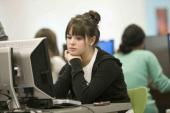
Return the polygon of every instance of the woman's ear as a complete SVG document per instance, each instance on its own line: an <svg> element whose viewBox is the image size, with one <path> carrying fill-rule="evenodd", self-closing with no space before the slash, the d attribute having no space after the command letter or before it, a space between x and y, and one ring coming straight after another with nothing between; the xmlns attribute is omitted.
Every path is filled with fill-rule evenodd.
<svg viewBox="0 0 170 113"><path fill-rule="evenodd" d="M94 36L90 38L90 45L93 46L96 40L96 36Z"/></svg>

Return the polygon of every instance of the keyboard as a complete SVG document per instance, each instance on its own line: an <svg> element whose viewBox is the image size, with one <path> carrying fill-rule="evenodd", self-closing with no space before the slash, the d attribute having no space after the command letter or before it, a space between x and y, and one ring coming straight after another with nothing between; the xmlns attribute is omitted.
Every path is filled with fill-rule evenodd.
<svg viewBox="0 0 170 113"><path fill-rule="evenodd" d="M53 103L53 105L72 105L79 106L83 104L80 102L80 101L68 99L52 99Z"/></svg>
<svg viewBox="0 0 170 113"><path fill-rule="evenodd" d="M29 99L31 100L27 101L27 106L31 108L41 108L45 109L57 107L64 107L71 106L69 107L74 106L79 106L83 104L80 102L80 101L68 99Z"/></svg>

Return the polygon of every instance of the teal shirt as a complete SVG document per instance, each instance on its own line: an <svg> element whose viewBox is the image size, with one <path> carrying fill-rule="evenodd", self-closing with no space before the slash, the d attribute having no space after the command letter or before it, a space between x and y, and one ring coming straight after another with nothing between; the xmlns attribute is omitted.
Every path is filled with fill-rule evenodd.
<svg viewBox="0 0 170 113"><path fill-rule="evenodd" d="M152 80L153 85L157 88L162 92L166 92L170 91L170 79L166 78L168 77L164 75L161 67L156 57L152 52L145 50L135 50L127 54L117 53L114 56L119 59L122 64L122 67L126 83L128 88L135 88L143 86L147 88L149 80ZM148 90L148 103L154 103L154 101L152 99L151 95Z"/></svg>

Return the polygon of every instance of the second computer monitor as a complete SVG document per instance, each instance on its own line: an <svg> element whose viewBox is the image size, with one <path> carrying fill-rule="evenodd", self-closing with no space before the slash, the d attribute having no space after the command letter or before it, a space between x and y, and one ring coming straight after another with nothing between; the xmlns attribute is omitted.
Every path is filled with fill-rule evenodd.
<svg viewBox="0 0 170 113"><path fill-rule="evenodd" d="M98 45L101 49L105 51L111 55L115 54L114 53L114 41L113 40L110 40L106 41L100 41L97 43L97 47Z"/></svg>
<svg viewBox="0 0 170 113"><path fill-rule="evenodd" d="M16 108L20 108L20 105L18 100L16 94L14 87L14 83L13 79L14 81L13 74L14 76L13 60L13 53L12 48L8 47L0 47L0 95L1 93L0 99L1 103L2 101L6 101L7 104L8 102L8 108L12 109ZM10 98L10 102L9 100Z"/></svg>

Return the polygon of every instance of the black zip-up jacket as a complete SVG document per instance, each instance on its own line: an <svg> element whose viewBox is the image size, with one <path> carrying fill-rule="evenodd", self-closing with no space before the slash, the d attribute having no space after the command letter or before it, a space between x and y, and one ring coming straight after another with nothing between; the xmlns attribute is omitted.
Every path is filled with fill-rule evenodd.
<svg viewBox="0 0 170 113"><path fill-rule="evenodd" d="M87 86L87 83L84 77L84 74L80 59L75 58L70 61L71 66L68 63L64 66L60 72L59 78L54 87L55 97L58 98L68 98L68 94L71 94L71 98L74 99L81 101L84 104L90 103L103 101L120 102L129 102L129 98L127 92L127 88L124 79L123 73L121 68L121 64L118 59L117 59L105 52L98 48L98 52L93 66L91 80L89 84Z"/></svg>

